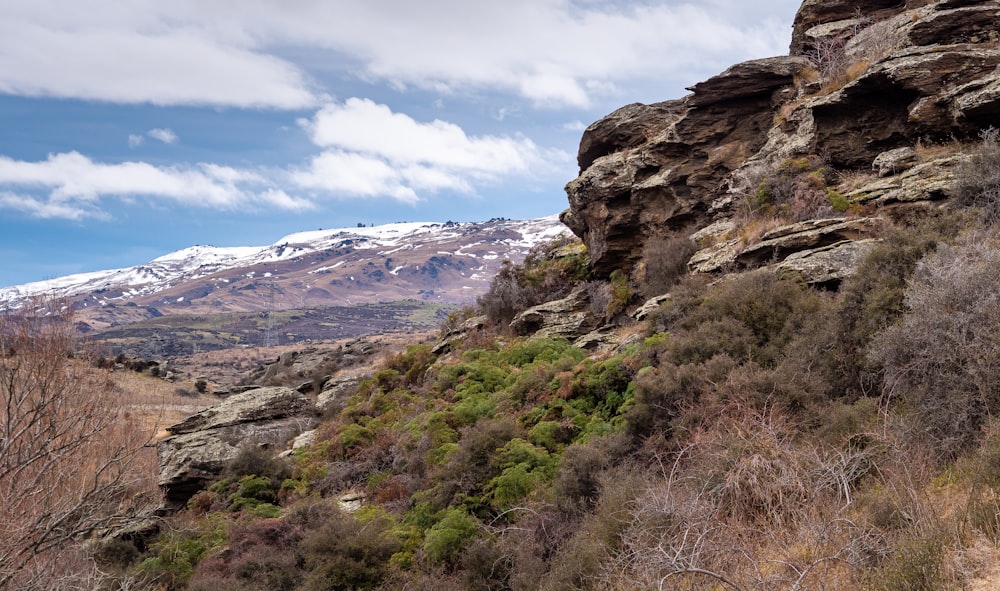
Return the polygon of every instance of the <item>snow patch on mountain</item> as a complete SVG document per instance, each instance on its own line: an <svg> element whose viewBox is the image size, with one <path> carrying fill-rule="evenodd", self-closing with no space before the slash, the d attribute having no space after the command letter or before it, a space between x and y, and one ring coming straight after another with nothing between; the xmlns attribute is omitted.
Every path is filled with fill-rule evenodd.
<svg viewBox="0 0 1000 591"><path fill-rule="evenodd" d="M472 238L486 227L502 231L512 237L501 240L510 249L525 250L570 231L554 216L527 220L501 220L461 223L407 222L377 226L308 231L290 234L267 246L220 247L197 245L166 254L146 263L132 267L77 274L0 289L0 305L17 306L23 300L39 296L67 298L93 293L100 294L100 300L125 300L157 293L182 283L226 271L231 271L246 277L271 276L271 272L253 268L263 264L289 261L335 249L375 251L381 256L390 256L394 253L450 241L467 236ZM454 250L444 250L439 253L457 256L476 256L465 252L467 245ZM339 262L309 272L315 274L337 268L344 263ZM215 282L228 283L228 278L218 278ZM395 268L390 274L397 275L401 268Z"/></svg>

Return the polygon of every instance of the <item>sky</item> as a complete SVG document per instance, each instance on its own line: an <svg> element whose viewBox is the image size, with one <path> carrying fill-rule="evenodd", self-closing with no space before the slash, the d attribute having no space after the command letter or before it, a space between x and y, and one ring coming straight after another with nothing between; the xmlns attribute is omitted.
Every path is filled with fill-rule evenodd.
<svg viewBox="0 0 1000 591"><path fill-rule="evenodd" d="M787 54L797 0L503 0L11 0L0 0L0 287L82 272L131 266L192 245L241 246L269 244L297 231L410 221L480 221L498 217L518 219L552 215L568 207L563 186L577 175L576 152L584 128L624 104L669 100L685 96L686 88L744 60Z"/></svg>

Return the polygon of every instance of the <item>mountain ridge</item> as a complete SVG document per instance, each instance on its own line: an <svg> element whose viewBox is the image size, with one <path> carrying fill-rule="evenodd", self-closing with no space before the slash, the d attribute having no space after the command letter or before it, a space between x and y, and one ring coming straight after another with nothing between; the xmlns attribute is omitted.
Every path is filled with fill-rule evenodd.
<svg viewBox="0 0 1000 591"><path fill-rule="evenodd" d="M36 297L63 299L76 309L82 331L88 332L171 314L242 312L322 306L346 306L413 299L430 302L455 304L468 303L484 290L504 259L520 261L532 246L570 231L554 216L524 220L495 219L487 222L402 222L378 226L306 231L290 234L269 245L240 247L191 246L131 267L78 274L0 289L0 305L16 308Z"/></svg>

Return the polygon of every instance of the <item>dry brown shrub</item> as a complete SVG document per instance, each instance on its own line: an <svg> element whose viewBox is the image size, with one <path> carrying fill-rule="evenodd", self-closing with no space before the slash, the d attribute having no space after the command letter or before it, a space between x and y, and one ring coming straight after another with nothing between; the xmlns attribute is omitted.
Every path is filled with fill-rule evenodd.
<svg viewBox="0 0 1000 591"><path fill-rule="evenodd" d="M651 236L643 243L642 261L645 267L645 276L642 285L642 293L644 297L651 297L668 292L687 271L687 263L696 250L695 244L685 235L681 233L672 233L665 236Z"/></svg>
<svg viewBox="0 0 1000 591"><path fill-rule="evenodd" d="M980 134L981 142L972 148L956 169L954 189L957 198L961 203L978 209L984 222L990 226L1000 219L1000 129L990 127Z"/></svg>
<svg viewBox="0 0 1000 591"><path fill-rule="evenodd" d="M71 320L57 302L40 301L23 310L0 312L0 461L0 588L58 588L48 582L84 574L88 565L60 558L72 554L83 536L100 533L152 508L155 486L149 481L155 472L143 450L152 433L122 406L109 372L70 355L78 348Z"/></svg>
<svg viewBox="0 0 1000 591"><path fill-rule="evenodd" d="M691 436L686 446L664 459L658 475L649 475L628 507L628 525L620 535L621 547L603 565L599 589L757 589L796 590L807 589L854 590L860 588L867 569L892 550L867 521L855 519L856 489L879 474L874 467L878 445L867 450L826 448L802 439L802 428L773 410L760 412L734 406L720 412L718 419Z"/></svg>
<svg viewBox="0 0 1000 591"><path fill-rule="evenodd" d="M905 302L909 312L897 323L889 327L874 339L870 351L870 359L884 370L883 393L886 399L903 401L914 409L925 430L924 436L933 439L943 458L954 458L960 451L968 449L979 439L990 417L1000 411L1000 397L995 386L1000 380L1000 249L994 241L981 236L970 236L957 246L942 245L919 264L907 289Z"/></svg>

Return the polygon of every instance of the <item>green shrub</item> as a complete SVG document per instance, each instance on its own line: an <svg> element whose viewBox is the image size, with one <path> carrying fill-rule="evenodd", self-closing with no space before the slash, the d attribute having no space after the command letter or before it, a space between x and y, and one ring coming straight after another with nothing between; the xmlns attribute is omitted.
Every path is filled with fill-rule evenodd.
<svg viewBox="0 0 1000 591"><path fill-rule="evenodd" d="M907 282L920 259L935 249L938 243L955 235L956 218L946 218L937 220L929 220L909 228L891 227L880 241L866 253L852 276L845 280L839 291L834 313L830 315L827 333L830 341L819 346L827 352L818 358L820 368L832 390L853 399L875 389L869 380L870 366L866 357L866 350L875 334L893 323L905 311L904 298Z"/></svg>
<svg viewBox="0 0 1000 591"><path fill-rule="evenodd" d="M624 312L632 297L632 292L628 277L622 270L614 270L610 276L610 297L606 307L605 313L607 318L612 319Z"/></svg>
<svg viewBox="0 0 1000 591"><path fill-rule="evenodd" d="M887 558L883 566L872 571L866 578L867 588L873 591L936 591L944 587L943 561L948 544L948 537L941 531L930 531L904 539L896 545L892 555Z"/></svg>
<svg viewBox="0 0 1000 591"><path fill-rule="evenodd" d="M194 528L185 530L169 530L163 534L151 545L149 555L137 567L138 574L145 580L171 590L182 588L194 573L196 565L212 550L224 544L227 539L227 529L224 523L217 520L202 523Z"/></svg>
<svg viewBox="0 0 1000 591"><path fill-rule="evenodd" d="M478 530L478 521L463 511L458 509L451 508L444 511L441 519L426 532L423 552L432 564L451 565L455 563L468 543L476 537Z"/></svg>

